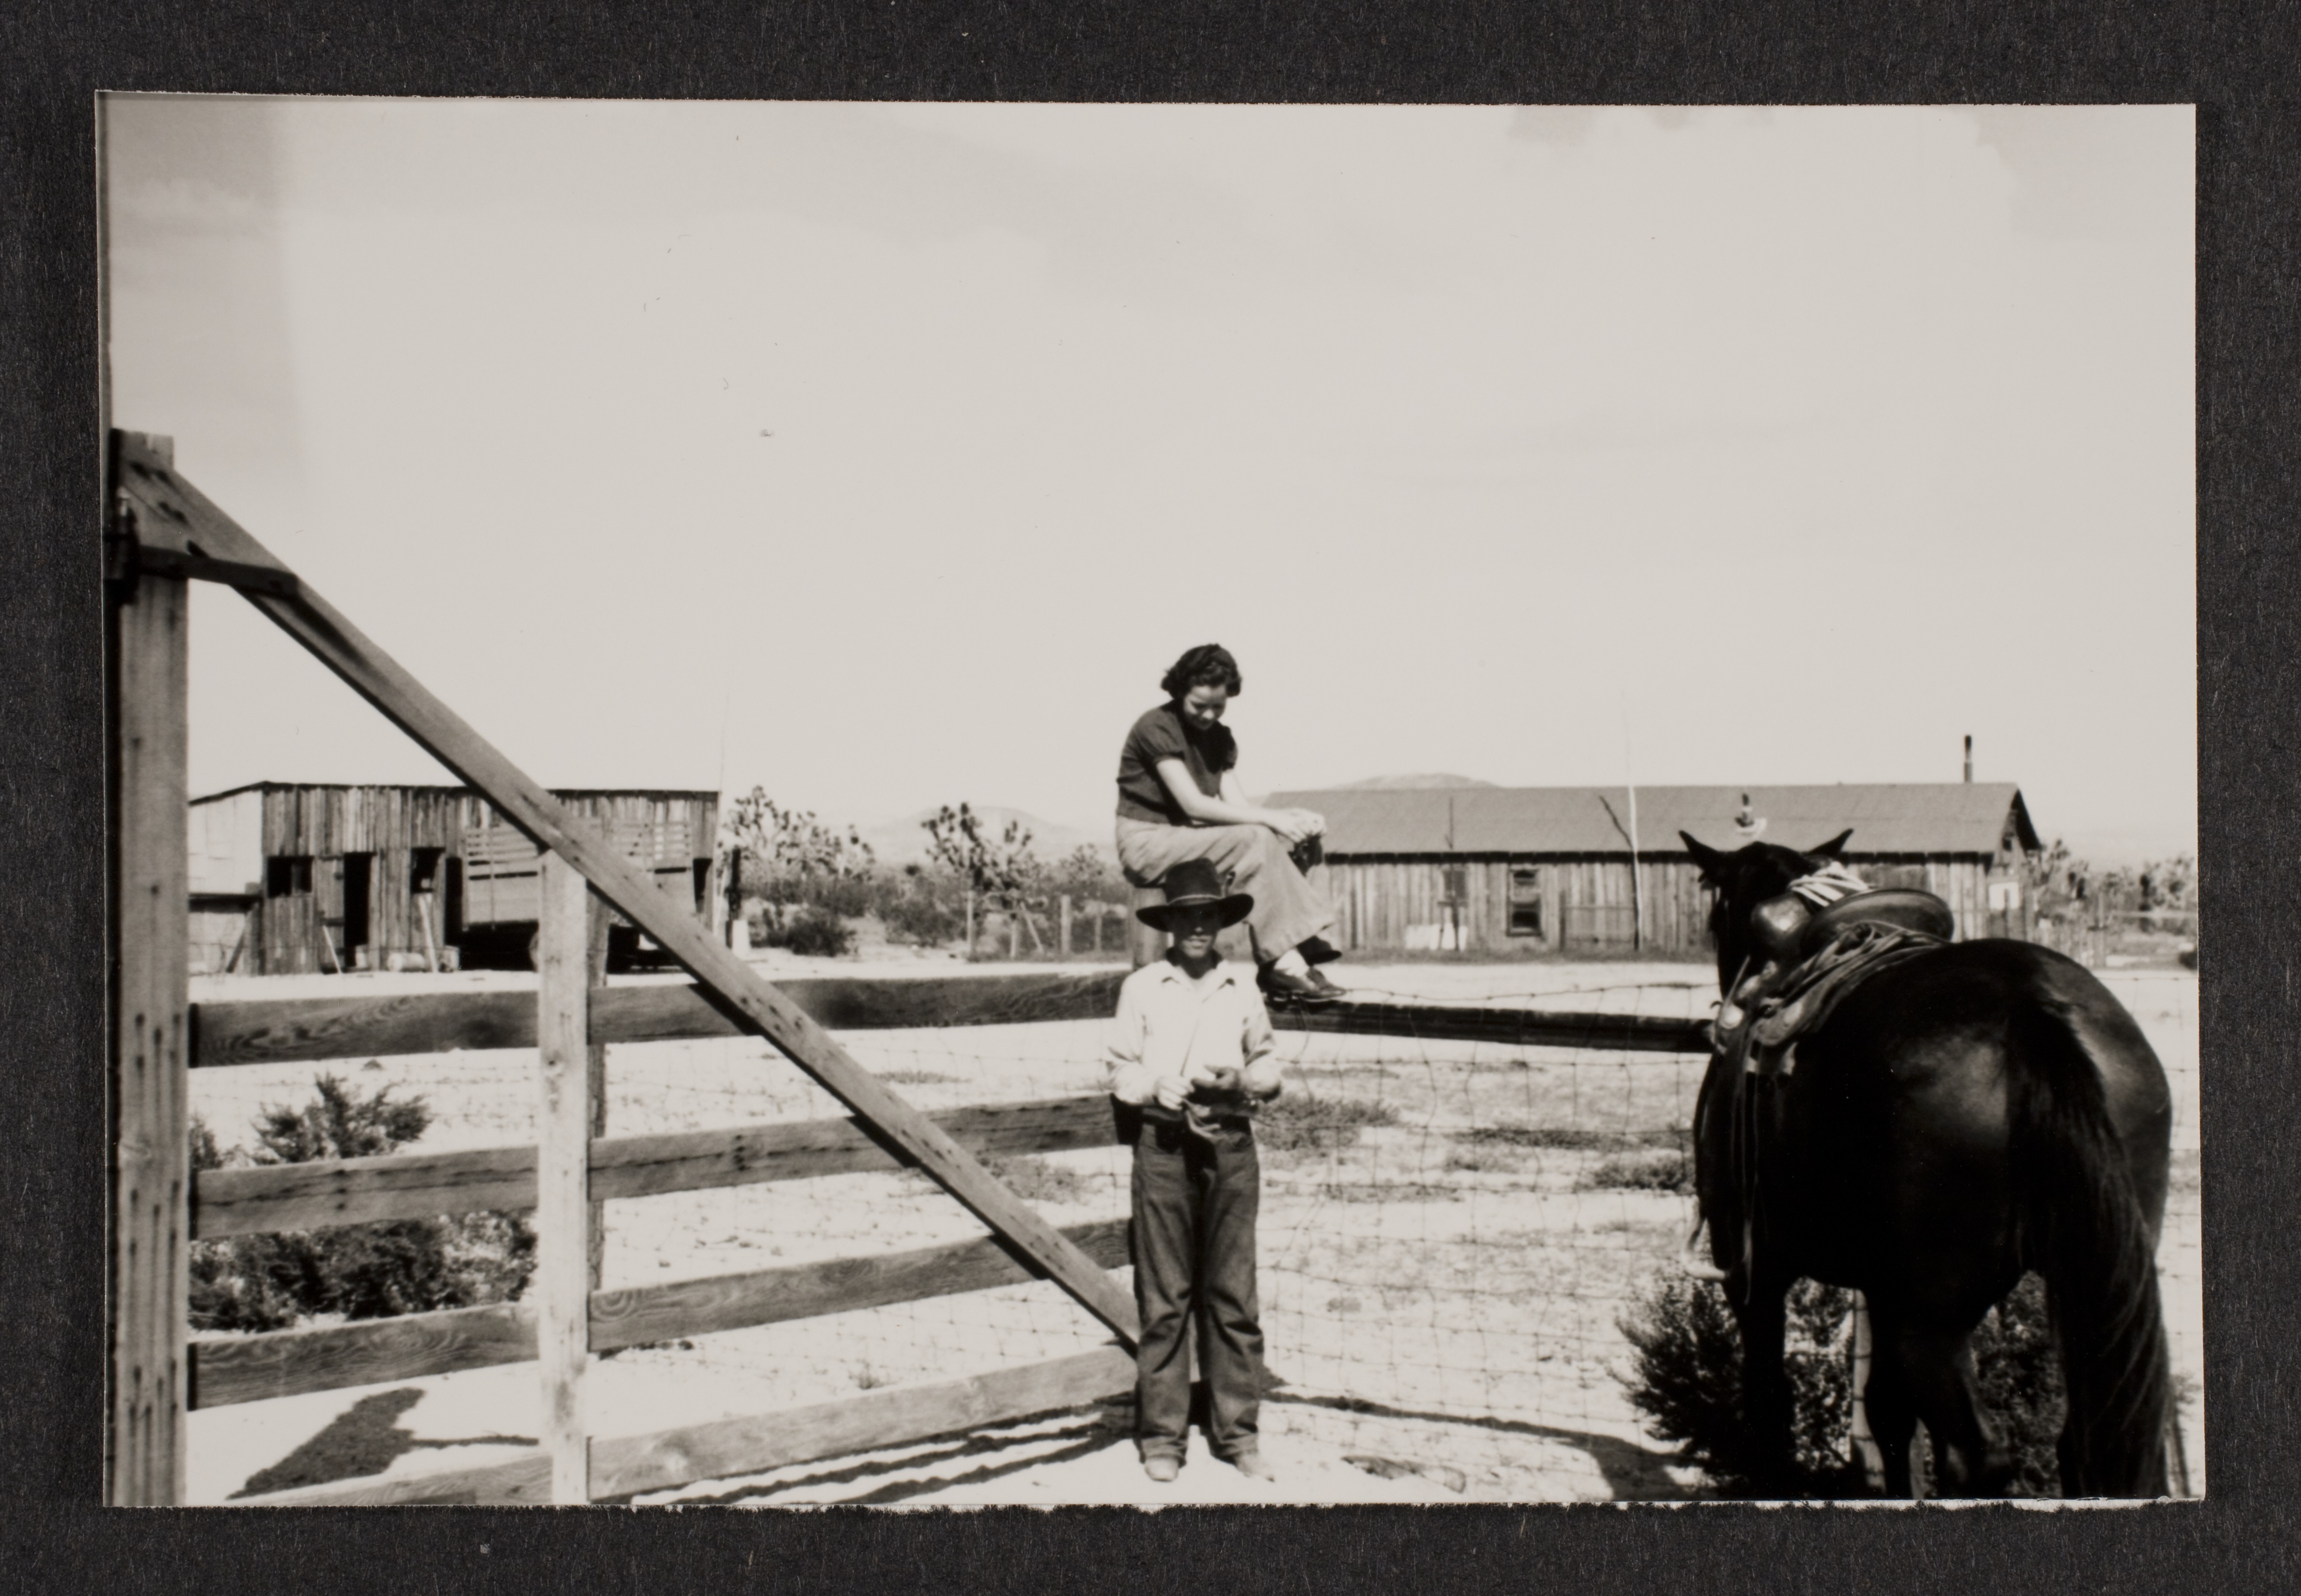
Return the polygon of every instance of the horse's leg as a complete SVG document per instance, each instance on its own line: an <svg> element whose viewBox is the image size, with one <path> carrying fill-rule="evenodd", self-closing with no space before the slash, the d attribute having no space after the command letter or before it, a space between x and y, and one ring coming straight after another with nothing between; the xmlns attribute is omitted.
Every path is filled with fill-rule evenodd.
<svg viewBox="0 0 2301 1596"><path fill-rule="evenodd" d="M1924 1420L1934 1447L1936 1494L1946 1499L2005 1495L2016 1475L2011 1453L1979 1405L1967 1332L1935 1325L1904 1326L1897 1350L1917 1411Z"/></svg>
<svg viewBox="0 0 2301 1596"><path fill-rule="evenodd" d="M1796 1479L1793 1436L1793 1394L1784 1361L1787 1282L1761 1278L1753 1281L1746 1301L1736 1309L1743 1346L1744 1420L1750 1444L1752 1480L1761 1496L1778 1498L1793 1495Z"/></svg>
<svg viewBox="0 0 2301 1596"><path fill-rule="evenodd" d="M1871 1355L1869 1377L1864 1390L1865 1413L1871 1433L1882 1456L1886 1497L1907 1500L1912 1493L1911 1445L1916 1430L1917 1410L1904 1366L1898 1321L1893 1312L1872 1299L1869 1303L1871 1328Z"/></svg>

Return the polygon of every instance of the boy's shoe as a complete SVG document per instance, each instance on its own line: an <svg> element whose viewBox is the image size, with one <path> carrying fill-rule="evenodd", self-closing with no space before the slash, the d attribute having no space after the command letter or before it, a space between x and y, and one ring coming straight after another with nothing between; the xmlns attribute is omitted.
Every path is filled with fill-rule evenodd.
<svg viewBox="0 0 2301 1596"><path fill-rule="evenodd" d="M1281 1005L1319 1006L1335 1001L1339 990L1313 971L1301 976L1282 972L1274 965L1264 965L1258 975L1258 983L1267 999Z"/></svg>
<svg viewBox="0 0 2301 1596"><path fill-rule="evenodd" d="M1267 1462L1258 1449L1250 1449L1235 1454L1229 1460L1238 1471L1251 1478L1264 1482L1274 1482L1277 1477L1276 1470Z"/></svg>
<svg viewBox="0 0 2301 1596"><path fill-rule="evenodd" d="M1150 1479L1159 1483L1172 1483L1177 1478L1181 1465L1179 1458L1167 1454L1155 1454L1143 1458L1143 1466Z"/></svg>

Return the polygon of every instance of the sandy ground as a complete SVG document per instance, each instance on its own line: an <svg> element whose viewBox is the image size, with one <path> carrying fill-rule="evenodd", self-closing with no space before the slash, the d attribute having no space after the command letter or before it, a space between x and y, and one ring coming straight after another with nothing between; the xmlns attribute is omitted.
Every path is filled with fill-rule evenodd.
<svg viewBox="0 0 2301 1596"><path fill-rule="evenodd" d="M1692 1217L1687 1199L1592 1182L1603 1161L1689 1121L1700 1059L1292 1033L1283 1037L1292 1091L1360 1104L1376 1119L1344 1147L1266 1152L1260 1272L1270 1366L1284 1385L1264 1408L1267 1443L1282 1479L1265 1487L1200 1454L1171 1488L1144 1479L1114 1411L1074 1415L647 1499L793 1503L1629 1500L1684 1496L1692 1482L1644 1433L1617 1378L1627 1353L1616 1320L1668 1265ZM595 1434L634 1433L1058 1357L1102 1344L1090 1319L1049 1285L1034 1284L632 1349L598 1361L585 1392ZM533 1442L537 1394L532 1364L195 1412L191 1423L192 1500L307 1482L357 1456L362 1473L403 1474L493 1461ZM841 1176L610 1203L604 1283L632 1286L969 1239L979 1226L920 1176ZM439 1114L423 1149L513 1144L533 1135L532 1053L493 1052L196 1072L195 1108L230 1146L264 1104L300 1101L324 1071L426 1097ZM609 1059L610 1133L688 1129L837 1113L836 1104L763 1043L732 1039L614 1048ZM2202 1295L2196 1201L2197 985L2188 972L2112 971L2104 975L2150 1034L2176 1084L2177 1184L2160 1258L2194 1484L2202 1491ZM1093 1090L1100 1025L1082 1024L845 1034L850 1051L929 1108ZM1701 965L1609 964L1408 965L1343 970L1358 991L1677 1015L1704 1013L1714 990ZM1058 1224L1124 1215L1125 1152L1111 1148L1023 1161L1008 1176ZM473 973L196 979L196 999L529 986L531 976ZM764 974L944 975L962 967L946 957L820 962L773 952L755 960ZM1494 1132L1565 1128L1616 1138L1612 1149L1514 1144Z"/></svg>

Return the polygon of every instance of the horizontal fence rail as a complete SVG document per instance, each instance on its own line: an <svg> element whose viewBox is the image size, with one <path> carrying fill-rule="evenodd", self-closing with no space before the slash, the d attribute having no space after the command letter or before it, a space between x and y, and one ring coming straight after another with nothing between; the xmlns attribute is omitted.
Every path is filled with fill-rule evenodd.
<svg viewBox="0 0 2301 1596"><path fill-rule="evenodd" d="M1039 1275L1018 1261L1011 1245L993 1237L958 1243L591 1294L590 1349L601 1351L1029 1283ZM526 1304L502 1304L249 1335L191 1341L191 1406L210 1408L531 1360L538 1356L534 1311ZM1115 1218L1067 1227L1060 1233L1100 1267L1111 1270L1128 1263L1127 1221Z"/></svg>
<svg viewBox="0 0 2301 1596"><path fill-rule="evenodd" d="M710 1479L737 1478L792 1465L845 1457L1071 1409L1131 1391L1135 1379L1135 1362L1125 1350L1114 1347L950 1382L872 1391L833 1401L633 1436L595 1438L591 1443L591 1497L609 1501ZM538 1450L500 1464L391 1479L334 1483L246 1499L247 1506L457 1505L542 1503L550 1500L550 1460Z"/></svg>
<svg viewBox="0 0 2301 1596"><path fill-rule="evenodd" d="M202 1067L537 1046L537 1003L531 989L482 992L423 993L370 998L238 1000L194 1005L191 1066ZM1036 974L909 980L820 978L779 982L776 989L818 1024L832 1030L871 1030L990 1025L1109 1018L1126 970L1084 975ZM589 1033L592 1043L630 1043L731 1037L757 1031L702 985L609 986L592 994Z"/></svg>
<svg viewBox="0 0 2301 1596"><path fill-rule="evenodd" d="M1705 1055L1711 1050L1707 1021L1616 1014L1479 1007L1462 1004L1413 1004L1348 999L1319 1007L1275 1007L1270 1017L1276 1029L1319 1033L1388 1036L1419 1040L1475 1041L1499 1045Z"/></svg>
<svg viewBox="0 0 2301 1596"><path fill-rule="evenodd" d="M200 1172L194 1176L192 1235L197 1239L490 1210L522 1211L535 1206L537 1152L531 1145L427 1154L404 1154ZM623 1199L907 1166L909 1163L851 1116L704 1131L595 1140L591 1148L590 1191L595 1199ZM971 1153L1005 1156L1111 1146L1117 1134L1111 1099L1098 1094L948 1110L930 1117Z"/></svg>
<svg viewBox="0 0 2301 1596"><path fill-rule="evenodd" d="M412 994L377 998L238 1000L193 1005L191 1065L203 1067L536 1046L536 1006L532 991ZM816 979L785 982L777 988L820 1024L833 1030L911 1029L1107 1019L1115 1012L1117 990L1127 971L1085 975L1026 975L921 980ZM1317 1008L1279 1007L1271 1015L1277 1029L1491 1043L1702 1054L1710 1050L1704 1022L1616 1014L1491 1008L1460 1004L1346 1000ZM608 987L592 995L589 1036L593 1043L631 1043L732 1037L750 1031L703 987L689 985Z"/></svg>

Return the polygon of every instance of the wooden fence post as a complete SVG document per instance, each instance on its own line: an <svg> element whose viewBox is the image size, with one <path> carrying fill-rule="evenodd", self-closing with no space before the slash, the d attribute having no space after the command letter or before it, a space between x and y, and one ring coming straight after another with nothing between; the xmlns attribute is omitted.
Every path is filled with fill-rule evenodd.
<svg viewBox="0 0 2301 1596"><path fill-rule="evenodd" d="M1072 905L1070 894L1061 894L1059 900L1059 938L1060 957L1067 960L1072 957Z"/></svg>
<svg viewBox="0 0 2301 1596"><path fill-rule="evenodd" d="M605 988L613 914L596 893L588 893L586 986L592 992ZM607 1132L607 1045L603 1041L586 1041L586 1090L590 1111L590 1136L602 1138ZM590 1199L586 1226L588 1273L590 1288L596 1290L602 1285L606 1227L604 1200Z"/></svg>
<svg viewBox="0 0 2301 1596"><path fill-rule="evenodd" d="M1168 943L1167 934L1142 922L1135 912L1146 907L1165 904L1163 889L1150 886L1134 888L1125 920L1131 962L1134 967L1140 968L1164 957Z"/></svg>
<svg viewBox="0 0 2301 1596"><path fill-rule="evenodd" d="M582 1409L582 1383L589 1355L590 1299L592 1284L589 1172L592 1117L588 1030L591 895L583 874L553 852L540 856L538 1024L540 1078L536 1272L534 1288L542 1400L541 1441L551 1463L553 1502L570 1505L589 1501L589 1442Z"/></svg>
<svg viewBox="0 0 2301 1596"><path fill-rule="evenodd" d="M111 1159L108 1402L105 1453L105 1500L113 1506L172 1506L181 1501L186 1454L188 1157L188 991L187 583L182 578L145 575L112 597L107 678L112 858L110 1067Z"/></svg>

